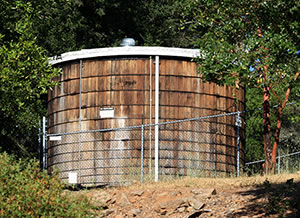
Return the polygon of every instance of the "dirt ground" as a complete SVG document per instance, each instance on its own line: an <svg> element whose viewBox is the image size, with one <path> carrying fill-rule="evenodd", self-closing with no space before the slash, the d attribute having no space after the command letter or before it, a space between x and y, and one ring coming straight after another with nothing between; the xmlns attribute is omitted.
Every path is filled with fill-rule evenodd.
<svg viewBox="0 0 300 218"><path fill-rule="evenodd" d="M99 217L160 217L300 217L300 171L294 174L285 174L270 176L263 176L232 178L188 178L164 182L140 184L137 180L132 185L124 187L120 187L84 190L75 194L82 194L89 198L96 207L95 211Z"/></svg>

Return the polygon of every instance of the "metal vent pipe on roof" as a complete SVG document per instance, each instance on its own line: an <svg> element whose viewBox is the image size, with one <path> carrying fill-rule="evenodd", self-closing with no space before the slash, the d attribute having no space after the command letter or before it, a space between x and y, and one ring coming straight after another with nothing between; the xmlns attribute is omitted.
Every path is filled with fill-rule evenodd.
<svg viewBox="0 0 300 218"><path fill-rule="evenodd" d="M128 47L135 46L135 40L132 38L126 38L122 39L122 40L120 45L123 47Z"/></svg>

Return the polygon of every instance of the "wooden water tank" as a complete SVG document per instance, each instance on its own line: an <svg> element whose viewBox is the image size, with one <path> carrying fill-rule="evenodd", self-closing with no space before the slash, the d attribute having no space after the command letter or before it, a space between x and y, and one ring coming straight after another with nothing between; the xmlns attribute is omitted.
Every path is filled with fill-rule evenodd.
<svg viewBox="0 0 300 218"><path fill-rule="evenodd" d="M68 134L73 132L125 127L146 124L153 124L155 117L155 91L159 91L159 122L171 121L217 114L223 114L244 109L244 91L241 90L236 94L238 101L233 97L233 90L229 87L221 86L211 83L203 83L197 71L196 63L191 59L199 55L199 50L157 47L120 47L114 48L90 49L66 53L58 58L54 58L51 62L54 66L62 68L63 74L55 79L61 83L48 93L48 134L61 134L61 141L48 141L48 170L58 169L63 179L67 179L70 172L78 172L81 184L101 184L122 183L139 176L141 161L141 128L118 131L93 132L81 134ZM216 173L233 174L236 169L237 139L235 123L235 116L225 116L198 121L190 121L160 126L159 135L159 172L165 176L184 175L202 176L205 172L212 176ZM154 128L146 127L144 134L144 173L148 174L150 165L154 166ZM155 66L159 71L159 90L155 90ZM241 163L243 159L243 144L241 144ZM155 63L155 57L159 57L159 63ZM244 132L242 127L241 133L243 139Z"/></svg>

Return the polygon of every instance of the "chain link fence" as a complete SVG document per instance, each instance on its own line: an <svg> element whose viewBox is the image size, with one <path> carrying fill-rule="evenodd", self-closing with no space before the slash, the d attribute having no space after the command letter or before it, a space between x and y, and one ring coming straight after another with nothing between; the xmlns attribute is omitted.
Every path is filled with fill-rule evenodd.
<svg viewBox="0 0 300 218"><path fill-rule="evenodd" d="M244 161L244 150L243 146L244 130L240 122L236 122L237 119L241 120L240 112L182 120L159 123L159 143L155 144L155 124L128 127L124 128L105 129L80 132L52 134L47 134L47 148L45 151L47 155L47 167L50 172L57 170L64 181L70 182L70 175L75 174L76 179L75 183L90 185L115 185L131 183L133 180L148 181L153 181L156 173L160 181L186 176L201 177L206 177L230 175L236 175L237 169ZM155 170L155 160L158 159L158 170ZM157 148L158 155L154 155Z"/></svg>
<svg viewBox="0 0 300 218"><path fill-rule="evenodd" d="M140 179L141 161L143 157L141 150L141 137L140 128L132 128L108 129L93 131L60 134L61 138L57 141L51 141L51 137L58 135L49 135L48 152L48 162L47 167L52 171L56 169L59 170L60 175L63 180L68 180L70 172L76 172L78 176L78 183L84 184L107 185L105 184L114 185L130 182L130 181Z"/></svg>
<svg viewBox="0 0 300 218"><path fill-rule="evenodd" d="M300 126L299 117L300 109L296 103L288 103L285 108L282 115L282 120L281 125L279 146L277 152L276 173L292 173L300 170L299 164L300 160L299 158L300 146L300 137L299 130ZM263 174L263 169L262 164L266 161L262 159L264 159L263 128L263 119L264 113L263 108L258 108L258 109L247 111L246 116L246 150L246 156L245 158L246 162L243 168L243 172L249 175L259 174ZM270 120L272 125L271 128L273 134L277 123L277 114L278 106L276 105L270 108L271 114Z"/></svg>
<svg viewBox="0 0 300 218"><path fill-rule="evenodd" d="M263 172L262 167L263 160L253 161L252 152L260 153L263 157L263 140L250 135L260 130L256 129L245 134L245 130L250 122L262 123L261 114L255 113L261 120L249 119L247 124L243 121L252 113L240 112L231 112L233 113L221 114L189 119L158 123L158 134L154 133L156 124L135 126L120 128L94 130L78 132L47 134L43 127L44 138L43 142L44 156L43 160L44 166L50 172L57 170L64 181L86 185L113 185L128 184L135 180L143 182L147 181L168 180L187 176L194 177L239 176L240 171L249 174L259 174ZM298 125L292 125L284 120L280 144L283 148L278 150L277 165L277 173L300 171L300 161ZM248 140L248 158L245 153L245 147L246 135ZM76 177L74 182L70 180L72 175ZM252 136L259 145L253 143ZM259 148L259 152L253 150ZM159 138L156 140L155 135Z"/></svg>
<svg viewBox="0 0 300 218"><path fill-rule="evenodd" d="M278 153L276 165L277 165L276 169L276 173L280 174L281 173L293 173L299 171L300 171L300 151L287 154L281 154L280 150L278 150ZM263 172L262 168L262 164L266 161L264 160L257 160L259 161L254 161L246 163L245 162L244 172L251 175L255 174L259 174Z"/></svg>

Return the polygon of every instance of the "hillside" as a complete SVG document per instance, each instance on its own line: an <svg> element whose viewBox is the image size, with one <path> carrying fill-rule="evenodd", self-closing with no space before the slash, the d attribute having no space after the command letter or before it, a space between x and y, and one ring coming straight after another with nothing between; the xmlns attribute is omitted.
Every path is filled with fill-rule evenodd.
<svg viewBox="0 0 300 218"><path fill-rule="evenodd" d="M85 190L71 193L73 195L85 195L98 207L97 214L101 217L202 217L277 217L281 216L286 217L295 217L299 216L300 199L300 171L294 174L285 174L270 176L264 176L233 178L193 178L183 179L165 182L141 184L137 182L129 186L123 187Z"/></svg>

